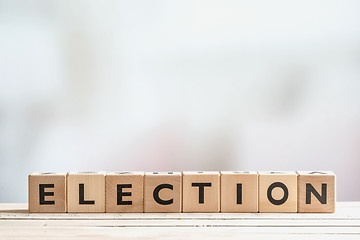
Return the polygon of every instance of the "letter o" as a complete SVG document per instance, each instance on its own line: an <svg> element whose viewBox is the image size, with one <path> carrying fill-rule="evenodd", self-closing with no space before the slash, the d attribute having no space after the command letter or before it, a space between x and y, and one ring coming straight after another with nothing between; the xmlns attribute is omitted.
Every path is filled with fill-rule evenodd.
<svg viewBox="0 0 360 240"><path fill-rule="evenodd" d="M269 187L267 191L267 195L268 199L272 204L277 205L281 205L287 201L289 193L288 194L288 189L285 184L284 184L280 182L273 182ZM277 200L272 197L272 190L277 187L281 187L279 188L283 189L284 193L283 197L281 199Z"/></svg>

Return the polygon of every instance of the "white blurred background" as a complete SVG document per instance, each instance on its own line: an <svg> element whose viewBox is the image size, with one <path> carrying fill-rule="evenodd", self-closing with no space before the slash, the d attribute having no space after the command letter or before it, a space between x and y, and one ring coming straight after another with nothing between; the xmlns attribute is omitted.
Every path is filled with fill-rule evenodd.
<svg viewBox="0 0 360 240"><path fill-rule="evenodd" d="M333 170L337 175L337 199L341 201L360 200L360 191L356 191L360 177L360 1L253 1L209 1L185 0L175 1L104 1L0 0L0 202L27 202L27 175L33 171L112 170L173 170Z"/></svg>

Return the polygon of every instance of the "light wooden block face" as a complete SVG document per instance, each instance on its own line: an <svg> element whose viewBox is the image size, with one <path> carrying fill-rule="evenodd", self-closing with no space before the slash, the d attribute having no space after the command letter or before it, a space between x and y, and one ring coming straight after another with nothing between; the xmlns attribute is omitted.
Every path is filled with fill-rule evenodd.
<svg viewBox="0 0 360 240"><path fill-rule="evenodd" d="M209 172L204 172L183 172L183 212L220 212L220 172L207 171Z"/></svg>
<svg viewBox="0 0 360 240"><path fill-rule="evenodd" d="M34 213L40 213L44 212L53 213L62 213L66 212L66 177L67 173L33 173L29 175L28 184L29 182L29 212Z"/></svg>
<svg viewBox="0 0 360 240"><path fill-rule="evenodd" d="M336 195L335 186L335 175L333 172L325 171L298 171L298 211L303 213L308 212L318 213L316 212L326 212L330 213L335 212L335 193Z"/></svg>
<svg viewBox="0 0 360 240"><path fill-rule="evenodd" d="M143 184L144 172L111 172L106 174L106 212L143 212Z"/></svg>
<svg viewBox="0 0 360 240"><path fill-rule="evenodd" d="M258 212L258 176L257 172L253 171L249 172L243 171L221 171L221 212Z"/></svg>
<svg viewBox="0 0 360 240"><path fill-rule="evenodd" d="M259 212L297 212L297 176L296 172L259 172Z"/></svg>
<svg viewBox="0 0 360 240"><path fill-rule="evenodd" d="M67 181L68 197L68 212L72 213L83 212L105 212L105 172L76 172L74 173L69 173Z"/></svg>
<svg viewBox="0 0 360 240"><path fill-rule="evenodd" d="M181 193L182 185L182 176L181 172L146 172L144 178L144 212L181 212L182 198L182 191Z"/></svg>

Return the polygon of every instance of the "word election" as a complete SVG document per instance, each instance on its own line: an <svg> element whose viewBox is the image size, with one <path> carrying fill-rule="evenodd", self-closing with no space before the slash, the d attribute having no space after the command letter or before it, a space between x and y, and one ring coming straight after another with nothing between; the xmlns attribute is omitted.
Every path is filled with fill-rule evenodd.
<svg viewBox="0 0 360 240"><path fill-rule="evenodd" d="M316 213L324 212L330 213L335 211L335 174L328 171L267 172L239 171L200 171L198 172L82 172L58 173L33 173L29 175L29 212L35 213L50 212L68 213L93 212L107 212L114 213L137 212L236 212L297 212L302 213L311 212Z"/></svg>

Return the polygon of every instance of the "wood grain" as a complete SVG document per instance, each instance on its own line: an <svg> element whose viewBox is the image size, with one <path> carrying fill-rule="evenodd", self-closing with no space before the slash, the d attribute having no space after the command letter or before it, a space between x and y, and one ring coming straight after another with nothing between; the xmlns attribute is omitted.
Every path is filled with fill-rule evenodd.
<svg viewBox="0 0 360 240"><path fill-rule="evenodd" d="M335 185L335 173L328 171L298 171L298 212L315 212L330 212L330 213L335 211L335 198L336 194ZM321 202L315 197L313 193L309 194L309 198L307 203L306 185L309 184L316 190L320 197L324 197L325 202ZM323 186L325 191L323 194ZM326 195L322 196L324 195L326 191Z"/></svg>
<svg viewBox="0 0 360 240"><path fill-rule="evenodd" d="M144 172L109 172L106 176L106 212L143 212L143 184ZM118 203L118 187L119 191L123 192L125 196L121 196L120 203ZM125 187L123 188L119 188L118 185Z"/></svg>
<svg viewBox="0 0 360 240"><path fill-rule="evenodd" d="M67 173L33 173L28 176L29 193L29 212L47 213L66 212L66 205L67 207L66 198L66 180ZM45 203L40 202L40 185L45 186L42 190L47 196L42 197Z"/></svg>
<svg viewBox="0 0 360 240"><path fill-rule="evenodd" d="M71 172L68 174L67 185L68 213L85 212L105 212L105 172ZM83 187L83 199L85 203L82 204L80 201L80 185L84 186Z"/></svg>
<svg viewBox="0 0 360 240"><path fill-rule="evenodd" d="M189 171L187 172L183 172L183 212L220 212L220 173L213 171L203 171L193 172ZM200 184L205 183L209 185L203 187L203 201L201 201L201 191L199 186L194 186L194 184Z"/></svg>
<svg viewBox="0 0 360 240"><path fill-rule="evenodd" d="M223 213L102 213L64 213L48 214L28 213L28 204L12 204L0 203L0 239L65 239L69 240L86 239L173 239L232 239L236 240L240 237L246 239L318 239L323 240L346 239L360 239L360 202L339 202L335 213Z"/></svg>
<svg viewBox="0 0 360 240"><path fill-rule="evenodd" d="M144 212L150 213L151 212L181 212L182 200L182 176L181 172L146 172L144 179ZM160 185L170 187L170 185L172 189L168 188L163 188L159 190L157 196L162 200L166 202L162 202L164 203L154 200L154 194L155 188L159 187ZM168 185L162 185L166 183Z"/></svg>
<svg viewBox="0 0 360 240"><path fill-rule="evenodd" d="M259 212L297 212L297 176L296 172L283 172L280 171L276 172L258 172L259 176ZM271 186L277 183L283 184L288 191L288 195L286 200L284 203L277 205L270 201L268 191ZM285 199L285 191L280 187L274 187L270 194L272 198L276 201L277 200Z"/></svg>
<svg viewBox="0 0 360 240"><path fill-rule="evenodd" d="M258 176L257 172L253 171L248 172L240 171L221 171L221 189L220 187L221 194L221 212L258 212Z"/></svg>

